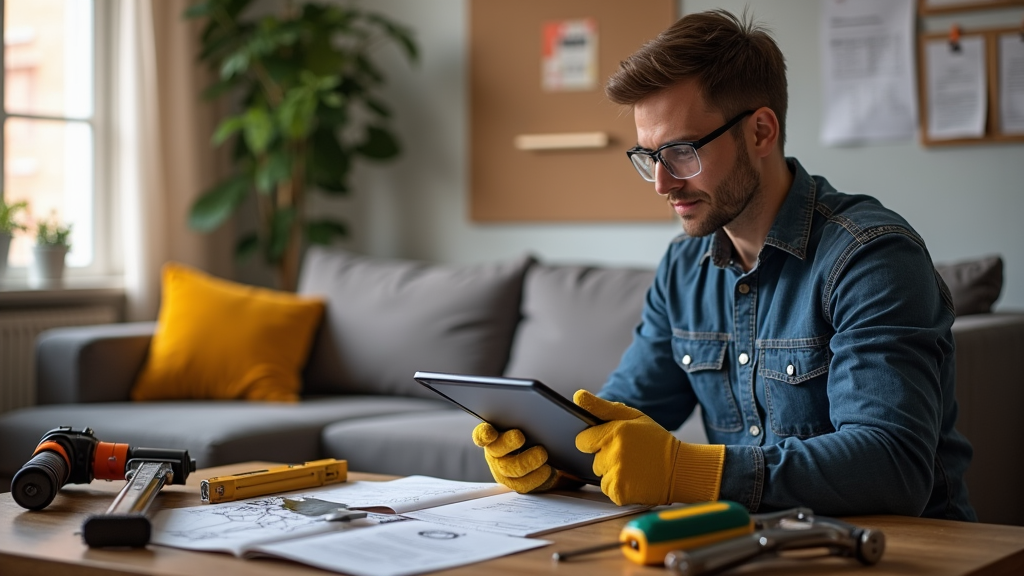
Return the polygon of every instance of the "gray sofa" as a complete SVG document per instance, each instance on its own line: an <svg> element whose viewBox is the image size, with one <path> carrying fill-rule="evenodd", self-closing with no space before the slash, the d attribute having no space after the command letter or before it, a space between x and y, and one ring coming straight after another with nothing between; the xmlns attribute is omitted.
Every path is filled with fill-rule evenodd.
<svg viewBox="0 0 1024 576"><path fill-rule="evenodd" d="M91 426L100 439L151 447L187 448L201 468L248 460L297 462L326 457L346 458L352 470L402 475L421 474L485 482L491 479L479 450L469 440L475 419L442 401L410 378L416 369L538 378L568 397L579 387L597 391L630 341L653 270L541 264L527 257L513 262L457 266L372 258L312 248L304 263L298 292L324 296L328 306L303 375L303 400L297 404L232 401L130 402L128 394L145 357L156 324L142 323L58 329L45 333L37 343L38 405L0 415L0 477L9 479L28 458L43 432L58 425ZM1024 354L1024 314L982 313L962 316L955 322L960 429L973 441L976 455L967 479L982 521L1024 524L1024 497L1016 487L1024 472L1024 432L1013 420L1024 401L1024 376L1010 360ZM705 441L699 411L675 434L689 441ZM955 300L968 289L946 272Z"/></svg>

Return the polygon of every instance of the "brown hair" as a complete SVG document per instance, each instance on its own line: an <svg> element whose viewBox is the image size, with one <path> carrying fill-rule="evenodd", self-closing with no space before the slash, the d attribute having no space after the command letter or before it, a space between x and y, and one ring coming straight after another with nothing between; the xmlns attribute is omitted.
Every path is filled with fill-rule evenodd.
<svg viewBox="0 0 1024 576"><path fill-rule="evenodd" d="M785 60L777 45L765 28L750 21L745 13L741 19L723 9L686 15L622 62L618 71L609 78L605 90L607 97L615 103L632 106L652 94L686 79L695 78L705 103L728 119L745 110L766 106L775 112L780 126L780 144L785 141L785 119L788 102Z"/></svg>

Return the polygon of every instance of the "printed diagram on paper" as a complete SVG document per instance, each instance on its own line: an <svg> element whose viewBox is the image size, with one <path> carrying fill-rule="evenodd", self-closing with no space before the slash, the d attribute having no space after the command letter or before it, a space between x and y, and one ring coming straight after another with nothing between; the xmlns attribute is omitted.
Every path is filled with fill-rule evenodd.
<svg viewBox="0 0 1024 576"><path fill-rule="evenodd" d="M350 508L380 508L400 513L508 492L509 488L493 483L460 482L422 476L413 476L387 482L355 481L283 496L271 496L226 503L185 508L162 510L154 516L152 543L196 550L227 551L240 556L254 543L374 525L402 520L400 516L370 513L367 518L345 522L325 522L321 515L343 506ZM306 513L300 513L286 505L285 498L305 509Z"/></svg>
<svg viewBox="0 0 1024 576"><path fill-rule="evenodd" d="M316 517L303 516L285 508L282 497L269 497L247 501L174 510L173 521L163 525L160 532L170 537L196 541L215 538L238 540L247 540L259 535L286 535L308 527L320 521Z"/></svg>
<svg viewBox="0 0 1024 576"><path fill-rule="evenodd" d="M162 510L154 516L152 543L195 550L224 551L242 555L248 547L255 543L301 536L401 520L400 517L370 513L367 518L348 522L326 522L319 516L311 516L298 513L286 508L284 498L275 496L228 503Z"/></svg>

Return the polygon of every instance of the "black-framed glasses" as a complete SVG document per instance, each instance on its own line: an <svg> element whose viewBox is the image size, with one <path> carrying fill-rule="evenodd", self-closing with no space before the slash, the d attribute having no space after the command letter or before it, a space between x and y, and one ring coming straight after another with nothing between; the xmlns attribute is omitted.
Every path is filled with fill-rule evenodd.
<svg viewBox="0 0 1024 576"><path fill-rule="evenodd" d="M679 141L667 143L652 151L637 146L627 151L627 155L638 172L646 181L654 182L657 162L661 162L670 175L677 179L687 179L698 175L702 169L697 150L719 137L748 115L754 114L754 110L748 110L739 114L711 133L696 141Z"/></svg>

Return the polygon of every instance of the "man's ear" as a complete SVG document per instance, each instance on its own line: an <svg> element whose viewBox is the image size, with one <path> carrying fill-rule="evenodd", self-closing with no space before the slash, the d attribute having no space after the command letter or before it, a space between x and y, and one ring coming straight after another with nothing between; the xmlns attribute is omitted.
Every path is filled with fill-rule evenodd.
<svg viewBox="0 0 1024 576"><path fill-rule="evenodd" d="M779 124L778 119L774 112L768 107L760 107L753 113L751 121L754 126L754 130L753 151L757 157L763 158L769 155L776 147L779 137Z"/></svg>

